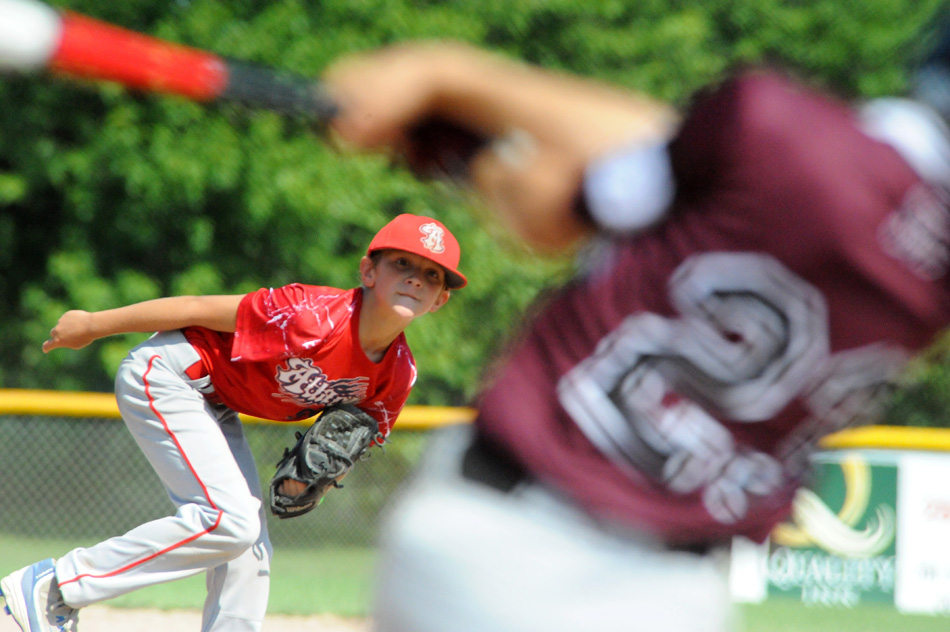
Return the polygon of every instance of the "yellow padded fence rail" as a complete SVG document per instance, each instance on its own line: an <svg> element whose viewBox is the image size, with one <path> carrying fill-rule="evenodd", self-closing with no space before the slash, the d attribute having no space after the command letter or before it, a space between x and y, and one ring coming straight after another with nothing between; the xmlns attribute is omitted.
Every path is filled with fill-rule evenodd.
<svg viewBox="0 0 950 632"><path fill-rule="evenodd" d="M120 417L113 395L104 393L69 392L41 390L0 389L0 415L113 418ZM823 440L821 446L826 449L896 449L930 451L950 451L950 429L894 426L869 426L847 430L830 435ZM448 425L471 422L475 414L473 409L460 407L406 406L397 421L397 430L429 430ZM243 415L242 420L251 423L280 423ZM298 423L307 424L311 422L304 421Z"/></svg>
<svg viewBox="0 0 950 632"><path fill-rule="evenodd" d="M0 389L0 415L102 418L121 418L113 395L105 393L71 392L42 390ZM470 422L474 417L474 411L467 408L456 407L406 406L397 421L399 430L428 430L447 425ZM251 423L282 423L243 415L241 420ZM298 422L310 425L308 421Z"/></svg>

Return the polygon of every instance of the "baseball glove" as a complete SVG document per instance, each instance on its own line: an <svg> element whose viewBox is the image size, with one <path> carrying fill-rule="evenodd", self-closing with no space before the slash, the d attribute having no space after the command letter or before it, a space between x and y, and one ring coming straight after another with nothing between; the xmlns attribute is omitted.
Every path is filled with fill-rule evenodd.
<svg viewBox="0 0 950 632"><path fill-rule="evenodd" d="M357 459L367 450L379 433L377 420L355 406L343 404L326 408L315 422L304 433L296 432L297 441L293 447L285 449L284 454L271 481L269 499L271 512L281 519L299 516L312 510L331 487L342 487L338 480L348 473ZM280 493L280 487L288 478L306 484L306 489L298 495L290 496Z"/></svg>

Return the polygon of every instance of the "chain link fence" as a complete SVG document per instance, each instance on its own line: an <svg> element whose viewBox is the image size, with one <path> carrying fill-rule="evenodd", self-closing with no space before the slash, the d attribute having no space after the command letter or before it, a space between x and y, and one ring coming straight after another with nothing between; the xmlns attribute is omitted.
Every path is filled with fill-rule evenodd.
<svg viewBox="0 0 950 632"><path fill-rule="evenodd" d="M162 485L120 419L26 416L0 416L0 535L96 541L122 533L145 522L172 514L175 510ZM268 514L268 526L275 547L343 546L369 546L375 544L379 512L399 484L408 476L424 449L427 431L393 431L384 451L372 449L372 457L358 463L346 478L344 490L331 490L317 511L293 520L279 520ZM245 423L244 430L256 459L264 493L285 447L293 444L296 427L285 424Z"/></svg>

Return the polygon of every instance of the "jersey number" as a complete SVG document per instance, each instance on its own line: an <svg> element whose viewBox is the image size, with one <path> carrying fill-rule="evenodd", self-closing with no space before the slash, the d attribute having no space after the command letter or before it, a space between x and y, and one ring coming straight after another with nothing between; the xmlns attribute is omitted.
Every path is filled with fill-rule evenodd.
<svg viewBox="0 0 950 632"><path fill-rule="evenodd" d="M827 307L820 292L770 256L752 253L708 253L689 258L674 273L669 288L671 301L681 317L672 319L649 313L631 315L600 342L595 353L566 374L558 385L559 401L594 444L622 468L646 475L678 493L700 492L706 510L719 522L732 523L746 515L751 495L767 496L784 485L788 477L799 475L816 440L828 432L845 427L879 403L906 359L902 352L876 345L833 355L829 353ZM801 398L811 415L783 442L775 456L738 444L718 419L751 423L770 420L797 398Z"/></svg>

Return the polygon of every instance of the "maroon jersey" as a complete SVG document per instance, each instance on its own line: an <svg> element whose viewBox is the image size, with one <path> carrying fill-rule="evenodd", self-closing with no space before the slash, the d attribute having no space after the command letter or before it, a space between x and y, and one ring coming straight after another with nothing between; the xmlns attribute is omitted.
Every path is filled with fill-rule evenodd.
<svg viewBox="0 0 950 632"><path fill-rule="evenodd" d="M668 149L677 194L664 221L646 233L612 240L587 272L545 301L481 397L477 427L488 439L501 445L532 474L564 491L595 515L650 530L673 542L724 540L738 534L760 541L786 516L817 439L832 431L872 420L909 354L924 347L948 322L948 293L945 277L950 220L941 193L926 185L893 148L862 132L851 109L769 73L750 73L735 78L698 99Z"/></svg>
<svg viewBox="0 0 950 632"><path fill-rule="evenodd" d="M226 405L239 412L274 420L295 420L309 417L329 405L341 403L355 404L377 419L380 431L387 435L407 399L416 378L415 364L404 335L400 334L377 364L368 358L360 345L358 324L362 298L362 289L343 290L329 287L292 284L276 289L262 289L245 296L239 305L235 333L222 333L199 327L190 327L184 330L187 338L200 354L209 373L217 395Z"/></svg>

